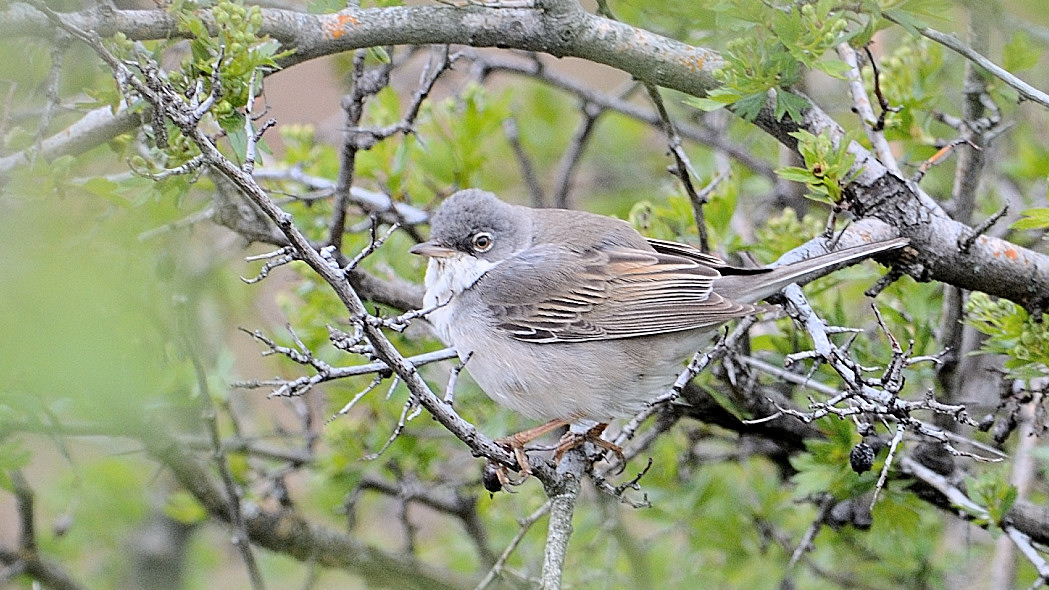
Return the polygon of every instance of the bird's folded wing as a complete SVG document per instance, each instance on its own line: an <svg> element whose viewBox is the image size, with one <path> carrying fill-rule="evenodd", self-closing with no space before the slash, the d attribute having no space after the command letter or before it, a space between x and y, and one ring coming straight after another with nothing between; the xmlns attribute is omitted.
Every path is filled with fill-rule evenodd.
<svg viewBox="0 0 1049 590"><path fill-rule="evenodd" d="M712 286L719 273L701 260L657 252L617 247L595 249L580 253L570 251L561 246L545 245L532 248L495 266L477 282L496 321L496 328L519 340L534 342L575 342L629 338L708 327L758 311L757 307L729 301L712 292Z"/></svg>

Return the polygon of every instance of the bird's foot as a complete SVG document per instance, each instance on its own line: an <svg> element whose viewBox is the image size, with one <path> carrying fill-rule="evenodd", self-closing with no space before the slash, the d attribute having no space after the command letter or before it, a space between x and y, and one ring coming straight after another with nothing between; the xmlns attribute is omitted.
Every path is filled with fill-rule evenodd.
<svg viewBox="0 0 1049 590"><path fill-rule="evenodd" d="M551 420L545 424L498 439L495 442L513 453L518 465L523 480L530 476L532 472L530 463L525 452L525 445L542 436L556 429L566 426L569 422L565 420ZM505 465L502 469L501 483L505 476L509 482Z"/></svg>
<svg viewBox="0 0 1049 590"><path fill-rule="evenodd" d="M601 436L608 426L608 423L600 423L582 433L569 431L560 440L555 450L554 458L557 463L566 452L589 442L593 444L607 453L611 453L616 457L619 466L618 470L619 474L625 469L626 461L621 447L611 442L604 440Z"/></svg>

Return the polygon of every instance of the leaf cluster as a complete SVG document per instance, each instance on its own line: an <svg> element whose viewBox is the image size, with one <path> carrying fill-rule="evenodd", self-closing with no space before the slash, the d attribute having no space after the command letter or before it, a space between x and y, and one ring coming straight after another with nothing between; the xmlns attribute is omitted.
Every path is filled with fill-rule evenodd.
<svg viewBox="0 0 1049 590"><path fill-rule="evenodd" d="M769 99L779 120L787 113L796 121L801 119L801 112L807 105L807 100L789 90L800 82L804 71L814 69L836 77L842 76L847 66L839 60L830 60L822 58L828 50L849 39L848 22L838 0L823 0L778 6L764 3L759 5L743 0L728 0L716 4L721 23L739 34L728 42L722 54L725 64L714 74L723 85L710 93L707 97L690 99L689 103L704 110L713 110L729 105L735 113L747 120L754 119Z"/></svg>
<svg viewBox="0 0 1049 590"><path fill-rule="evenodd" d="M798 142L798 150L805 163L805 167L780 167L775 172L784 179L802 183L809 189L811 198L834 205L842 201L844 186L863 170L852 170L856 157L848 151L849 139L844 137L836 146L826 134L814 135L807 131L802 130L790 133Z"/></svg>
<svg viewBox="0 0 1049 590"><path fill-rule="evenodd" d="M1049 374L1049 314L1031 315L1022 307L1008 300L992 298L984 293L977 292L972 294L966 304L966 322L988 337L982 345L982 352L1008 355L1005 366L1015 378L1032 379Z"/></svg>

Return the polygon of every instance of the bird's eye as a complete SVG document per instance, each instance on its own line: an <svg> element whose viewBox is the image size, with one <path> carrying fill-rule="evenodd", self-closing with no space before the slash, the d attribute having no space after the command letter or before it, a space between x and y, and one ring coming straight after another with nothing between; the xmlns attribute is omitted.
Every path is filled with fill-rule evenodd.
<svg viewBox="0 0 1049 590"><path fill-rule="evenodd" d="M479 232L473 236L472 242L472 246L475 251L483 253L491 249L494 243L494 240L491 234L486 232Z"/></svg>

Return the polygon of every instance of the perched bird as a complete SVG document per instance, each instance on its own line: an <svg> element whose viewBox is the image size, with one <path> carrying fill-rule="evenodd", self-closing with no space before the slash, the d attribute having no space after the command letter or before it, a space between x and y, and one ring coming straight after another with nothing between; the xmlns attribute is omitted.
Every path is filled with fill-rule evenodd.
<svg viewBox="0 0 1049 590"><path fill-rule="evenodd" d="M432 215L430 240L414 246L410 252L429 257L425 280L427 318L445 343L454 347L474 379L490 398L528 417L550 421L545 425L503 439L515 452L523 470L528 469L522 446L541 434L576 421L598 422L597 436L612 418L635 415L650 399L667 392L683 369L684 362L703 346L722 323L766 309L754 304L794 282L806 282L878 253L902 247L908 241L899 238L846 249L772 269L739 269L688 245L642 237L630 224L615 218L573 210L531 208L507 204L489 192L467 188L448 197ZM608 449L612 443L594 440Z"/></svg>

